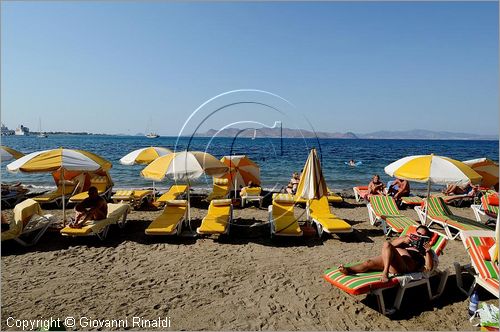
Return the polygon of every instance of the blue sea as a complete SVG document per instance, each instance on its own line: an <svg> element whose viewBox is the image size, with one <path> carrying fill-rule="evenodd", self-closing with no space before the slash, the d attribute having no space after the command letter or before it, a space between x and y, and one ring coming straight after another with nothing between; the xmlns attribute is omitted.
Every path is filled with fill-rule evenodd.
<svg viewBox="0 0 500 332"><path fill-rule="evenodd" d="M499 161L499 141L418 140L384 140L308 139L284 138L281 143L280 138L236 138L216 138L212 140L208 138L182 138L177 142L177 137L163 137L152 139L140 136L83 136L55 135L47 138L9 136L1 138L2 144L25 153L61 147L88 150L101 156L114 163L110 173L116 188L151 187L153 183L140 177L140 171L145 167L140 165L126 166L119 164L119 159L133 150L149 146L161 146L180 151L185 149L189 146L189 150L206 151L219 158L225 155L245 154L260 165L263 187L267 189L278 189L287 184L293 172L302 170L310 148L315 147L320 154L324 174L330 189L348 189L358 185L366 185L373 174L379 174L384 182L391 180L384 172L384 167L390 163L405 156L432 153L462 160L484 157ZM1 169L2 182L21 182L42 188L55 187L51 174L13 174L6 171L6 165L10 162L2 162ZM211 178L201 177L192 187L207 188L211 186ZM352 159L363 162L358 167L350 167L344 163ZM155 184L159 188L169 188L171 181ZM416 184L412 188L419 188L424 186Z"/></svg>

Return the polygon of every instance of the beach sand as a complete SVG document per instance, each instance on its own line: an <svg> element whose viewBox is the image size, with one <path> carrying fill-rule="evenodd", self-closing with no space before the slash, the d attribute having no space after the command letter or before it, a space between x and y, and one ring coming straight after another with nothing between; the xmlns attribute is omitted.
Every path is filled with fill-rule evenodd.
<svg viewBox="0 0 500 332"><path fill-rule="evenodd" d="M467 315L468 299L456 288L452 262L469 263L461 241L450 241L441 260L440 269L450 268L451 275L442 298L429 302L424 286L410 289L407 293L401 310L389 319L376 311L376 299L365 295L351 296L334 287L322 278L325 269L378 254L385 237L380 227L370 226L366 206L348 198L342 207L332 207L333 212L353 225L356 231L351 235L327 237L322 240L313 238L289 239L273 242L269 238L269 227L257 225L251 228L233 227L231 237L211 238L181 238L147 237L143 230L160 211L132 211L125 229L112 227L105 242L95 238L65 238L56 233L47 233L35 247L23 248L16 243L2 243L2 330L8 329L5 319L10 316L21 319L74 317L78 320L82 317L97 319L123 319L138 316L148 319L169 317L172 330L188 329L193 330L473 330ZM235 210L235 218L246 224L267 220L267 209L249 208ZM473 218L471 208L452 208L456 214ZM193 218L200 218L206 214L206 210L193 207ZM490 294L480 291L480 298L495 302ZM402 212L417 220L415 211L408 209ZM387 293L386 304L392 301L395 293ZM45 210L60 217L61 210Z"/></svg>

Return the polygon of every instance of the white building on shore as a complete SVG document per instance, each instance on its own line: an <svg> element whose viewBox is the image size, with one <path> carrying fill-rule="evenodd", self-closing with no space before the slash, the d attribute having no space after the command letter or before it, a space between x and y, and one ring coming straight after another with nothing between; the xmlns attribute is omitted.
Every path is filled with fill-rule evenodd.
<svg viewBox="0 0 500 332"><path fill-rule="evenodd" d="M28 136L29 134L29 128L22 125L20 125L15 131L15 135L20 136Z"/></svg>

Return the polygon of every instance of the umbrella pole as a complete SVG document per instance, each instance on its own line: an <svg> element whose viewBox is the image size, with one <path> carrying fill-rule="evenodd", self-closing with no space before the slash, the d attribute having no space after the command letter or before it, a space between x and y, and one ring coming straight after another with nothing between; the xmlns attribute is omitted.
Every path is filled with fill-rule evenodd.
<svg viewBox="0 0 500 332"><path fill-rule="evenodd" d="M427 220L428 211L428 207L429 203L428 203L430 196L431 184L430 179L428 182L426 198L425 211L423 223L423 225L425 225Z"/></svg>
<svg viewBox="0 0 500 332"><path fill-rule="evenodd" d="M157 201L156 200L155 189L155 183L153 180L153 202Z"/></svg>
<svg viewBox="0 0 500 332"><path fill-rule="evenodd" d="M66 226L66 217L65 200L65 183L64 172L64 168L61 168L62 189L62 200L63 218L63 226Z"/></svg>

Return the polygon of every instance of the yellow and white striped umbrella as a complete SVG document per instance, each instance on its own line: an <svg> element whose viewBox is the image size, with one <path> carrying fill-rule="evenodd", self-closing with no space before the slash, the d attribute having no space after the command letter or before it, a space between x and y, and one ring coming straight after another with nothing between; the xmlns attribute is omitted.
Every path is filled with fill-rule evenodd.
<svg viewBox="0 0 500 332"><path fill-rule="evenodd" d="M218 177L222 176L228 171L228 167L212 155L207 153L196 151L183 151L173 153L157 158L141 171L141 176L154 181L160 181L166 178L170 178L176 181L186 181L199 178L203 174Z"/></svg>
<svg viewBox="0 0 500 332"><path fill-rule="evenodd" d="M488 188L492 187L499 183L499 167L498 163L486 158L480 158L464 161L462 162L469 166L479 174L482 176L481 185Z"/></svg>
<svg viewBox="0 0 500 332"><path fill-rule="evenodd" d="M120 159L120 163L124 165L144 164L148 164L157 158L169 154L173 152L167 148L159 147L146 147L148 148L143 148L135 150L126 155Z"/></svg>
<svg viewBox="0 0 500 332"><path fill-rule="evenodd" d="M2 145L1 147L0 145L0 157L1 161L8 161L14 159L18 159L24 156L24 154L14 149Z"/></svg>
<svg viewBox="0 0 500 332"><path fill-rule="evenodd" d="M7 165L7 170L12 173L23 172L29 173L36 172L51 172L62 169L72 171L94 171L100 169L109 170L113 164L100 156L87 151L59 148L58 149L46 150L34 152L24 156L15 161L14 161Z"/></svg>
<svg viewBox="0 0 500 332"><path fill-rule="evenodd" d="M225 164L229 168L229 172L223 177L227 178L231 184L232 189L238 188L240 185L245 186L251 181L255 185L260 185L260 168L258 165L245 155L235 155L233 156L225 156L221 158L221 162Z"/></svg>
<svg viewBox="0 0 500 332"><path fill-rule="evenodd" d="M385 172L390 176L417 182L433 184L449 184L464 185L471 181L474 185L480 183L482 177L470 167L459 161L450 158L432 155L418 155L405 157L390 164L384 168Z"/></svg>
<svg viewBox="0 0 500 332"><path fill-rule="evenodd" d="M323 175L320 161L317 154L316 149L312 148L304 167L297 189L296 195L306 200L319 199L328 193L326 182Z"/></svg>

